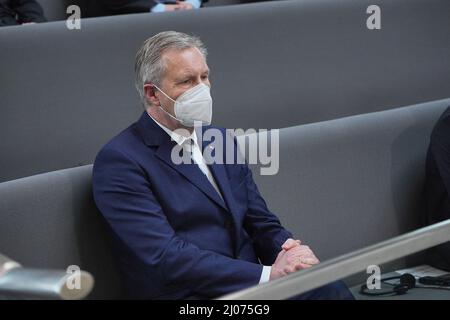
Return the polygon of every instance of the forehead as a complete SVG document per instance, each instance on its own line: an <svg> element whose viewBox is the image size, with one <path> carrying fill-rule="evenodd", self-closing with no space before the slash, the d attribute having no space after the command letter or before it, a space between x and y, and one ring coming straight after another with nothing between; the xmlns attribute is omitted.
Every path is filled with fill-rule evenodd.
<svg viewBox="0 0 450 320"><path fill-rule="evenodd" d="M204 58L199 49L194 47L195 48L179 49L170 49L163 53L162 58L164 62L165 66L165 78L171 78L178 77L187 74L194 74L203 73L209 71L208 66Z"/></svg>

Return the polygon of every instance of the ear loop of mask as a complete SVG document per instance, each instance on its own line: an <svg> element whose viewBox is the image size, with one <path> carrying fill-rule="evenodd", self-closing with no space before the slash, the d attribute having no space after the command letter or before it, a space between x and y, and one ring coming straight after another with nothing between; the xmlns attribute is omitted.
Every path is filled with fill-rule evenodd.
<svg viewBox="0 0 450 320"><path fill-rule="evenodd" d="M157 86L154 84L152 85L157 88L159 92L160 91L162 93L169 99L173 102L175 102L173 103L177 102L170 97L163 91Z"/></svg>
<svg viewBox="0 0 450 320"><path fill-rule="evenodd" d="M171 114L163 108L161 107L162 105L160 101L161 106L158 106L162 111L175 120L181 123L182 121ZM171 98L163 91L157 86L154 84L152 85L155 87L169 99L175 103L176 101Z"/></svg>

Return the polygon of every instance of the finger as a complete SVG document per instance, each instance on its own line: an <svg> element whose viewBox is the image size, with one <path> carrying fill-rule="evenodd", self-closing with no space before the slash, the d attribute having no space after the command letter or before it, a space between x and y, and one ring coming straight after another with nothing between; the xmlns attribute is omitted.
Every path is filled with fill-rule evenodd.
<svg viewBox="0 0 450 320"><path fill-rule="evenodd" d="M282 246L282 247L284 250L288 250L294 247L299 245L299 242L291 238L290 238L285 241L285 242Z"/></svg>
<svg viewBox="0 0 450 320"><path fill-rule="evenodd" d="M287 253L289 258L298 259L304 257L311 257L316 258L316 257L312 252L308 251L303 251L305 252L293 253L289 252Z"/></svg>
<svg viewBox="0 0 450 320"><path fill-rule="evenodd" d="M305 264L300 264L300 268L299 270L309 269L310 268L314 266L315 265Z"/></svg>
<svg viewBox="0 0 450 320"><path fill-rule="evenodd" d="M290 249L290 251L293 255L294 254L301 252L312 252L312 251L309 247L303 246L295 246Z"/></svg>
<svg viewBox="0 0 450 320"><path fill-rule="evenodd" d="M311 252L307 252L300 254L296 254L292 256L289 256L289 258L297 259L310 258L317 260L318 260L316 256Z"/></svg>
<svg viewBox="0 0 450 320"><path fill-rule="evenodd" d="M283 270L286 274L288 274L296 271L296 267L294 266L285 266Z"/></svg>
<svg viewBox="0 0 450 320"><path fill-rule="evenodd" d="M274 263L276 263L282 258L286 251L285 250L281 250L278 254Z"/></svg>
<svg viewBox="0 0 450 320"><path fill-rule="evenodd" d="M308 261L307 263L317 264L319 261L317 257L311 252L305 252L300 254L298 253L290 255L288 255L287 260L293 262L304 261Z"/></svg>
<svg viewBox="0 0 450 320"><path fill-rule="evenodd" d="M288 258L288 256L285 256L287 252L287 251L283 249L278 253L275 263L284 258Z"/></svg>
<svg viewBox="0 0 450 320"><path fill-rule="evenodd" d="M294 240L290 238L289 238L283 243L282 248L282 249L286 250L290 249L290 248L292 245Z"/></svg>
<svg viewBox="0 0 450 320"><path fill-rule="evenodd" d="M294 260L291 260L290 265L296 266L300 264L303 265L307 265L305 264L312 265L316 265L320 263L320 261L316 258L313 256L301 256L303 257L299 257Z"/></svg>
<svg viewBox="0 0 450 320"><path fill-rule="evenodd" d="M292 245L293 243L293 245L291 249L300 250L311 250L309 246L305 245L299 245L297 241L293 241L295 242L290 242Z"/></svg>
<svg viewBox="0 0 450 320"><path fill-rule="evenodd" d="M303 257L301 258L300 259L300 263L302 264L315 265L319 263L319 260L317 258L313 257Z"/></svg>
<svg viewBox="0 0 450 320"><path fill-rule="evenodd" d="M289 257L297 258L303 256L315 256L313 252L309 250L297 250L297 248L293 248L286 252Z"/></svg>
<svg viewBox="0 0 450 320"><path fill-rule="evenodd" d="M297 271L309 268L312 266L307 264L302 264L300 263L295 266L295 267Z"/></svg>
<svg viewBox="0 0 450 320"><path fill-rule="evenodd" d="M312 262L310 263L312 264L306 263L303 261L299 261L294 265L296 270L301 270L309 268L315 266L313 265L317 265L316 264L311 263L314 262L312 260L307 262Z"/></svg>
<svg viewBox="0 0 450 320"><path fill-rule="evenodd" d="M291 265L291 267L292 267L297 271L305 269L310 267L313 266L308 264L302 263L299 261L297 261L297 262Z"/></svg>

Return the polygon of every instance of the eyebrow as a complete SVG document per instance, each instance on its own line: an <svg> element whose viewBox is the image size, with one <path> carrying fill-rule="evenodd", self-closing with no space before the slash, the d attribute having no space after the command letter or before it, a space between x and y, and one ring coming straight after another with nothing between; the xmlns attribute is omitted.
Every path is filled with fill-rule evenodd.
<svg viewBox="0 0 450 320"><path fill-rule="evenodd" d="M178 81L185 79L189 79L190 78L195 77L195 74L191 72L187 72L185 73L175 77L175 80ZM201 73L204 74L205 74L205 73L209 75L210 74L210 70L208 69Z"/></svg>

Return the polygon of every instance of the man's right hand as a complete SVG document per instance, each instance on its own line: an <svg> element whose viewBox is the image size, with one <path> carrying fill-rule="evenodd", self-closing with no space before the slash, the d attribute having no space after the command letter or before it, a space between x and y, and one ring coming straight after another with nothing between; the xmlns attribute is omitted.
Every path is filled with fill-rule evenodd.
<svg viewBox="0 0 450 320"><path fill-rule="evenodd" d="M309 268L314 265L319 263L319 261L312 251L308 246L303 245L302 246L298 240L297 243L290 243L283 245L283 248L278 255L271 269L270 280L273 280L287 275L288 274L304 269Z"/></svg>
<svg viewBox="0 0 450 320"><path fill-rule="evenodd" d="M185 10L189 10L193 9L193 6L191 4L179 1L175 4L169 4L165 5L165 11L172 11Z"/></svg>
<svg viewBox="0 0 450 320"><path fill-rule="evenodd" d="M164 9L166 12L173 11L181 10L181 6L178 4L167 4L166 6L165 4L165 9Z"/></svg>

